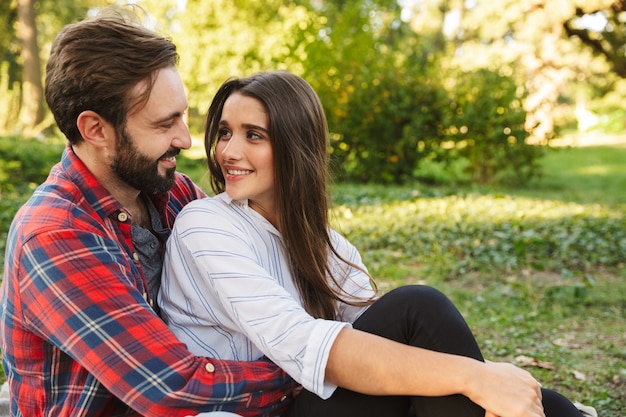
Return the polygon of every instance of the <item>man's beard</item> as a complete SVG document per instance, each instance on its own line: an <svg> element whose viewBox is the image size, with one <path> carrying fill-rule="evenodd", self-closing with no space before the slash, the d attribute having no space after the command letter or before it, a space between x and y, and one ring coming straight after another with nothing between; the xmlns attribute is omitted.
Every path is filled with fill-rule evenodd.
<svg viewBox="0 0 626 417"><path fill-rule="evenodd" d="M118 139L116 145L116 156L111 164L111 168L116 175L123 181L137 190L150 194L166 192L171 189L175 182L175 168L168 169L163 177L160 175L158 169L158 160L155 161L141 153L133 143L131 138L125 128L119 129ZM159 158L175 156L181 151L178 149L171 149Z"/></svg>

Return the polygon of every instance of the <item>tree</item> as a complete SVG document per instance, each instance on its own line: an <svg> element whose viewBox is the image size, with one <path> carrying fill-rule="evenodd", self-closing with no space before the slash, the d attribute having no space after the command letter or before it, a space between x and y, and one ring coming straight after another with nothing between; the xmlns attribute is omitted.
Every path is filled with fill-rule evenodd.
<svg viewBox="0 0 626 417"><path fill-rule="evenodd" d="M3 51L0 69L0 85L7 90L0 104L6 118L1 125L3 131L21 131L24 137L37 136L52 124L51 120L46 119L46 109L44 101L42 68L44 60L41 55L47 55L50 45L62 27L67 24L84 18L91 7L103 6L111 2L106 0L17 0L1 2L0 13L4 27L0 34L0 45Z"/></svg>
<svg viewBox="0 0 626 417"><path fill-rule="evenodd" d="M19 53L20 48L15 35L14 26L17 19L17 11L10 1L2 1L0 4L0 59L2 62L11 63L11 71L8 73L11 78L11 83L17 77L16 70L16 58Z"/></svg>
<svg viewBox="0 0 626 417"><path fill-rule="evenodd" d="M17 17L17 12L11 1L2 1L0 4L0 87L1 91L0 96L0 133L9 132L13 129L19 111L20 99L20 92L21 68L18 64L18 59L20 48L16 38L14 28Z"/></svg>
<svg viewBox="0 0 626 417"><path fill-rule="evenodd" d="M22 89L22 96L20 114L20 123L24 126L35 127L41 123L44 117L44 107L42 73L37 34L38 34L35 16L34 0L17 0L18 18L17 31L17 35L21 42L22 47L20 56L22 61L23 68Z"/></svg>
<svg viewBox="0 0 626 417"><path fill-rule="evenodd" d="M626 1L622 0L610 1L592 1L576 7L574 15L562 24L568 36L577 38L595 54L604 57L610 64L612 70L622 78L626 78L626 27L625 23L626 15ZM593 19L593 24L586 23Z"/></svg>
<svg viewBox="0 0 626 417"><path fill-rule="evenodd" d="M573 107L586 94L580 86L601 79L605 84L602 89L605 94L614 83L603 56L599 53L592 55L591 50L581 45L581 38L588 36L604 47L606 54L620 55L624 60L624 23L617 25L624 14L616 11L623 9L623 0L535 0L531 1L505 0L498 2L479 0L468 2L456 0L422 0L416 2L421 15L413 19L417 21L429 21L423 12L438 13L430 21L441 22L441 13L445 23L441 30L445 33L448 44L454 47L451 56L457 67L498 70L504 67L510 68L519 83L527 88L528 94L524 104L527 114L526 127L530 133L529 140L535 143L545 143L556 134L563 120L556 120L561 102ZM595 31L583 25L583 21L588 22L590 17L599 13L607 16L607 22L616 21L613 25L608 23L604 31ZM573 27L580 29L575 37L569 36ZM615 58L614 70L618 71L620 66Z"/></svg>

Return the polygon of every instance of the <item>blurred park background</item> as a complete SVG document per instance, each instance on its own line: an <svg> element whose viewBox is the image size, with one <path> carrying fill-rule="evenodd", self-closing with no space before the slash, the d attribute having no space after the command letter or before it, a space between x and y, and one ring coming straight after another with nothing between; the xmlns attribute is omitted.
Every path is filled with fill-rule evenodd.
<svg viewBox="0 0 626 417"><path fill-rule="evenodd" d="M415 180L430 182L523 184L541 173L537 163L541 150L552 138L583 132L623 133L625 128L626 68L626 2L619 0L506 0L502 1L460 0L301 0L294 1L210 0L135 0L143 8L145 23L173 39L180 51L180 70L190 93L189 125L194 133L201 134L203 118L214 91L225 79L263 70L286 69L304 77L317 90L324 104L332 133L331 149L337 178L343 181L399 183ZM43 100L42 74L51 43L62 26L95 13L112 0L3 0L0 4L0 46L2 62L0 66L0 134L45 139L55 134L54 123Z"/></svg>
<svg viewBox="0 0 626 417"><path fill-rule="evenodd" d="M225 79L264 70L286 69L304 77L319 93L329 121L333 170L333 221L361 250L365 261L383 289L412 282L438 286L457 303L475 331L487 358L514 362L531 370L546 387L556 388L574 400L595 406L603 417L626 417L626 46L626 1L622 0L265 0L136 0L145 24L171 38L180 49L179 69L189 91L188 123L196 144L178 158L179 168L208 190L201 142L203 119L214 92ZM65 144L43 99L43 73L51 42L64 25L93 15L104 6L123 2L91 0L0 0L0 253L13 215L58 159Z"/></svg>

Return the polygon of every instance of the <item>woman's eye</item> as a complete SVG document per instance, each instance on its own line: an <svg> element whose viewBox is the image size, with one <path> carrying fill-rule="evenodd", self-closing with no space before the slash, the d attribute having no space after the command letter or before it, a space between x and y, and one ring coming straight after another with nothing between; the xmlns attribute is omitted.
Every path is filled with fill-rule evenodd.
<svg viewBox="0 0 626 417"><path fill-rule="evenodd" d="M248 134L248 138L252 140L263 140L264 138L263 136L255 132L249 132Z"/></svg>
<svg viewBox="0 0 626 417"><path fill-rule="evenodd" d="M231 132L225 129L219 129L217 135L220 140L227 140L230 138L231 134Z"/></svg>

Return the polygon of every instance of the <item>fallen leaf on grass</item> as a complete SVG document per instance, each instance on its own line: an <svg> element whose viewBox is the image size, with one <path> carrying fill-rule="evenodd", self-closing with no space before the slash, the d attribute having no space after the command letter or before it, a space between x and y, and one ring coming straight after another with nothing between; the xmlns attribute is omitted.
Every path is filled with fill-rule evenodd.
<svg viewBox="0 0 626 417"><path fill-rule="evenodd" d="M586 376L584 373L577 371L573 371L574 378L581 381L585 381L586 380Z"/></svg>
<svg viewBox="0 0 626 417"><path fill-rule="evenodd" d="M552 370L554 369L554 365L552 363L538 360L538 359L523 355L518 355L520 356L515 357L516 362L522 366L532 366Z"/></svg>
<svg viewBox="0 0 626 417"><path fill-rule="evenodd" d="M553 344L557 346L560 346L570 348L579 348L582 346L579 344L574 342L572 339L568 338L558 338L554 340L553 339Z"/></svg>

